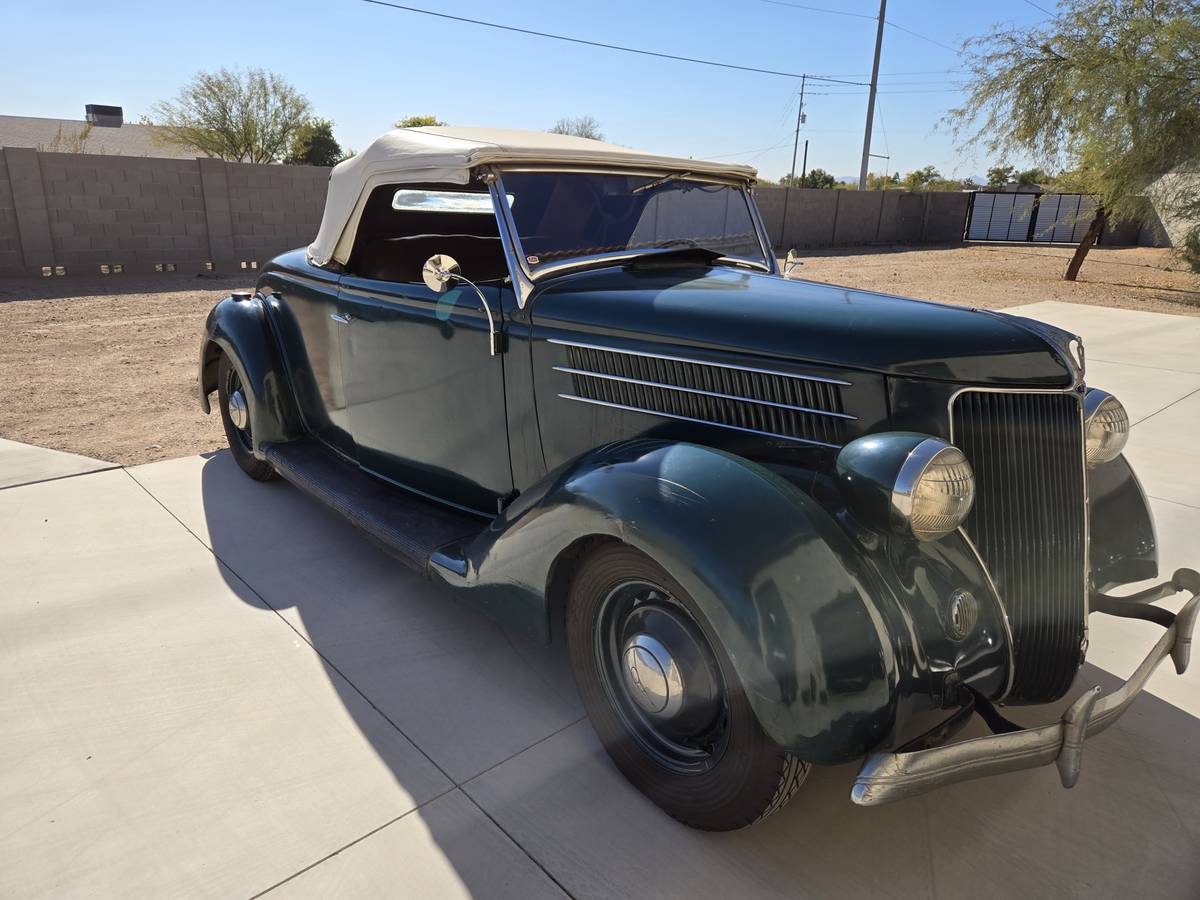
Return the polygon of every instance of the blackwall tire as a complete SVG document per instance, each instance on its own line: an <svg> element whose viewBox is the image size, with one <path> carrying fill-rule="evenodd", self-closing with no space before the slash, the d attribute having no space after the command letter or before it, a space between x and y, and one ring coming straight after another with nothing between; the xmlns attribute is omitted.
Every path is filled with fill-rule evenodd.
<svg viewBox="0 0 1200 900"><path fill-rule="evenodd" d="M236 462L245 474L258 481L268 481L277 477L276 471L268 463L255 457L252 452L253 442L248 417L244 423L244 427L240 427L235 423L231 414L231 396L240 392L242 408L249 402L248 393L241 385L240 375L227 356L222 354L218 367L218 402L223 426L231 452Z"/></svg>
<svg viewBox="0 0 1200 900"><path fill-rule="evenodd" d="M600 548L584 559L574 575L568 597L566 628L571 663L585 709L608 754L629 781L668 814L689 826L717 832L753 825L784 806L800 787L812 766L774 745L762 730L751 709L730 660L694 602L682 587L652 560L629 546L613 544ZM655 686L666 685L666 695L677 685L684 704L677 713ZM663 668L654 652L669 662L665 670L678 672L680 681L656 680ZM705 661L696 649L712 654ZM691 694L700 684L699 699Z"/></svg>

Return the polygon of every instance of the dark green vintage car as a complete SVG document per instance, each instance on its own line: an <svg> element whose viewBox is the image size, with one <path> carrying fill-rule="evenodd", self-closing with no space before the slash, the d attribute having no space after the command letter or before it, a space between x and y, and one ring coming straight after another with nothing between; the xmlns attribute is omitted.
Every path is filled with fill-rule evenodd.
<svg viewBox="0 0 1200 900"><path fill-rule="evenodd" d="M516 131L426 128L393 131L333 171L323 223L312 246L282 255L263 270L255 290L223 299L209 315L200 358L201 406L215 390L234 459L254 479L281 476L330 506L387 550L516 630L566 641L583 704L619 770L668 813L700 829L737 829L778 810L800 787L811 766L867 758L851 792L855 803L875 805L964 779L1056 762L1067 787L1078 778L1083 740L1119 717L1163 658L1185 669L1200 580L1190 569L1124 599L1106 593L1114 586L1157 576L1155 532L1142 490L1121 453L1130 425L1118 400L1086 385L1080 339L1032 320L783 278L750 193L753 169L650 155L582 139ZM1057 722L1027 730L1009 723L997 705L1051 703L1067 693L1085 657L1089 611L1151 619L1165 632L1131 680L1110 696L1086 690ZM995 734L955 743L949 739L977 712ZM1180 590L1194 594L1177 616L1151 603Z"/></svg>

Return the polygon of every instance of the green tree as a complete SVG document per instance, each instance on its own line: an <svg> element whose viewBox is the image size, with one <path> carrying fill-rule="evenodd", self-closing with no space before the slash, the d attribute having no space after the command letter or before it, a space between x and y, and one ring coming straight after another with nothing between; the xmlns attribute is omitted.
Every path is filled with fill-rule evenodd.
<svg viewBox="0 0 1200 900"><path fill-rule="evenodd" d="M1015 180L1016 176L1016 168L1010 165L999 165L987 169L987 185L990 187L1003 187Z"/></svg>
<svg viewBox="0 0 1200 900"><path fill-rule="evenodd" d="M921 169L913 170L904 176L902 183L905 188L913 191L928 190L931 183L941 180L942 176L936 167L928 165Z"/></svg>
<svg viewBox="0 0 1200 900"><path fill-rule="evenodd" d="M555 134L569 135L601 141L605 139L600 130L599 122L589 114L577 117L561 118L548 131Z"/></svg>
<svg viewBox="0 0 1200 900"><path fill-rule="evenodd" d="M820 168L810 169L804 176L785 175L780 179L779 184L786 187L796 187L826 189L833 188L836 180L833 175Z"/></svg>
<svg viewBox="0 0 1200 900"><path fill-rule="evenodd" d="M890 174L886 173L869 173L867 179L866 190L886 190L899 188L901 184L901 180L899 172Z"/></svg>
<svg viewBox="0 0 1200 900"><path fill-rule="evenodd" d="M347 157L333 134L333 122L325 119L311 119L298 129L293 137L286 163L319 166L333 166Z"/></svg>
<svg viewBox="0 0 1200 900"><path fill-rule="evenodd" d="M448 123L441 121L434 115L412 115L395 122L393 128L413 128L431 126L444 126Z"/></svg>
<svg viewBox="0 0 1200 900"><path fill-rule="evenodd" d="M308 99L281 77L261 69L233 70L223 68L215 72L200 72L171 99L153 105L149 124L157 125L159 136L169 142L189 147L205 155L226 160L259 163L277 162L286 154L296 131L310 119L311 108Z"/></svg>
<svg viewBox="0 0 1200 900"><path fill-rule="evenodd" d="M958 179L948 178L938 178L928 182L925 186L923 190L932 191L947 191L956 192L966 190L972 190L977 187L971 182Z"/></svg>
<svg viewBox="0 0 1200 900"><path fill-rule="evenodd" d="M1046 171L1038 167L1037 167L1017 173L1016 178L1018 184L1024 186L1041 186L1052 180Z"/></svg>
<svg viewBox="0 0 1200 900"><path fill-rule="evenodd" d="M1193 0L1062 0L1056 17L1040 25L1015 29L1000 27L964 45L969 90L966 103L947 117L956 134L968 145L979 144L996 153L1023 152L1059 170L1069 166L1079 187L1096 198L1096 212L1063 277L1073 281L1107 219L1138 219L1146 214L1151 199L1146 190L1161 174L1200 171L1200 5ZM1200 217L1200 178L1174 178L1172 195L1154 197L1180 216Z"/></svg>

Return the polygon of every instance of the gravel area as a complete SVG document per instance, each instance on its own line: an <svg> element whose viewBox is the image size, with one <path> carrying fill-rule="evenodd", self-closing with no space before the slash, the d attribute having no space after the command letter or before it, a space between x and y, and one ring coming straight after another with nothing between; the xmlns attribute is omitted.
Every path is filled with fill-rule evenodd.
<svg viewBox="0 0 1200 900"><path fill-rule="evenodd" d="M202 415L196 399L196 378L200 335L209 308L232 289L248 286L242 277L126 276L0 281L0 436L129 465L212 451L225 445L219 417ZM805 252L798 277L940 301L997 308L1046 300L1053 300L1200 316L1200 277L1187 272L1167 251L1147 248L1093 250L1075 284L1060 280L1071 252L1067 247L977 246L937 248L852 248Z"/></svg>

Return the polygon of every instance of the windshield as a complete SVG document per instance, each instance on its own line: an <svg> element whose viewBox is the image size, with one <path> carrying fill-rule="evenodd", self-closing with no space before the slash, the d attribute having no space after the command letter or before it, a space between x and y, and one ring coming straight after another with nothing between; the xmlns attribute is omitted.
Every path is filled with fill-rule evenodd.
<svg viewBox="0 0 1200 900"><path fill-rule="evenodd" d="M564 173L504 173L504 188L511 198L510 207L525 259L531 270L568 259L633 250L651 250L694 246L712 250L726 257L767 265L753 220L747 192L742 187L689 181L683 172L669 177L640 175Z"/></svg>

